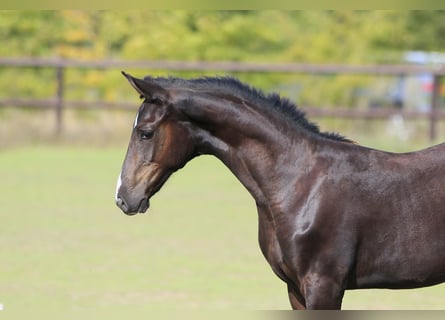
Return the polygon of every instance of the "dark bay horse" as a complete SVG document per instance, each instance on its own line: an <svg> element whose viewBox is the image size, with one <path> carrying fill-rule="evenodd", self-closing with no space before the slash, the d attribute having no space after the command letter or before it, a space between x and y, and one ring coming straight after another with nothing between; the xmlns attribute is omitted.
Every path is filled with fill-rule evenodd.
<svg viewBox="0 0 445 320"><path fill-rule="evenodd" d="M124 73L129 82L138 92L143 100L137 115L116 192L116 204L128 215L147 211L149 200L162 186L171 175L196 156L209 153L220 159L240 181L255 199L259 218L259 242L261 250L277 276L287 283L291 306L295 309L340 309L345 289L372 288L414 288L433 285L445 281L445 143L419 152L399 154L384 152L360 146L339 135L322 132L313 124L289 101L275 94L267 95L232 78L203 78L188 80L177 78L136 78Z"/></svg>

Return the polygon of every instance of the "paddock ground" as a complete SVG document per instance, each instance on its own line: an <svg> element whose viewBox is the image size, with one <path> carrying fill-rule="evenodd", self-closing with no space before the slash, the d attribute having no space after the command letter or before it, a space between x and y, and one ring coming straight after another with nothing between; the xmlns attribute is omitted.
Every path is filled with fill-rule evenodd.
<svg viewBox="0 0 445 320"><path fill-rule="evenodd" d="M146 214L127 217L114 204L115 183L126 150L120 147L98 148L54 145L11 148L0 151L0 202L0 249L1 254L0 273L0 313L7 319L29 318L36 315L53 314L76 317L83 314L120 315L148 315L177 310L199 311L206 310L278 310L289 309L285 286L273 273L261 254L257 242L257 216L253 200L239 183L219 161L210 157L202 157L194 160L169 180L166 185L151 201L151 207ZM440 285L424 289L396 291L384 290L360 290L346 293L343 309L444 309L445 285Z"/></svg>

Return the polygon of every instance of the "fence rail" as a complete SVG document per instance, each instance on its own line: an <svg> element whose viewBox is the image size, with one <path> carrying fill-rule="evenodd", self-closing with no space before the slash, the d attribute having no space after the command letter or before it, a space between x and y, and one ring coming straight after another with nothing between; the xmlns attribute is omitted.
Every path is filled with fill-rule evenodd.
<svg viewBox="0 0 445 320"><path fill-rule="evenodd" d="M318 75L349 74L401 76L428 74L432 75L433 81L430 111L426 113L402 110L384 109L357 110L339 107L331 108L324 108L302 107L302 109L310 115L324 117L353 118L362 118L373 119L386 118L394 114L400 114L407 118L428 118L430 123L429 136L433 141L437 134L437 124L440 119L445 118L445 112L440 110L440 93L441 79L445 74L445 66L441 65L424 66L418 65L352 65L330 64L282 63L252 63L240 62L168 61L141 61L111 60L89 61L54 58L20 58L0 57L0 67L12 67L23 68L30 67L51 68L55 69L56 92L53 98L39 100L10 98L0 99L0 106L8 106L46 108L51 108L55 109L56 125L56 133L59 134L63 129L63 109L68 108L93 108L133 110L135 105L119 102L113 103L107 102L69 101L65 100L65 69L70 68L97 69L135 69L185 71L211 71L234 72L281 73L310 74Z"/></svg>

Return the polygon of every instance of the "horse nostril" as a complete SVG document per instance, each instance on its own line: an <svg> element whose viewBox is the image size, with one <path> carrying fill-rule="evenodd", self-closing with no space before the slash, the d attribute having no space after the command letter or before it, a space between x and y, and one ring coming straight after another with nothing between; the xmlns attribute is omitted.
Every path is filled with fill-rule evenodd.
<svg viewBox="0 0 445 320"><path fill-rule="evenodd" d="M120 197L116 199L116 203L119 208L123 211L126 212L128 211L128 207L124 200Z"/></svg>

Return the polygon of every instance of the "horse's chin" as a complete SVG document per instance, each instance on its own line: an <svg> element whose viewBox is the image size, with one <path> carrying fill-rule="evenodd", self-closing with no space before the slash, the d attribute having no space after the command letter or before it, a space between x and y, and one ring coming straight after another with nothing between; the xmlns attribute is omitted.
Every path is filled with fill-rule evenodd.
<svg viewBox="0 0 445 320"><path fill-rule="evenodd" d="M147 197L143 199L142 199L139 205L137 213L145 213L148 209L150 206L149 198Z"/></svg>

